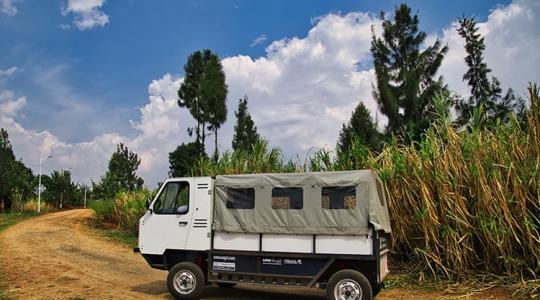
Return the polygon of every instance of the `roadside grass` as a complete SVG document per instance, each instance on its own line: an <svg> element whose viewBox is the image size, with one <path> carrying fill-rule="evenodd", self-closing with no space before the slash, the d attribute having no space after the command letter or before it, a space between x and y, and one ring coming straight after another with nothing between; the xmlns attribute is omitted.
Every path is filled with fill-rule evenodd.
<svg viewBox="0 0 540 300"><path fill-rule="evenodd" d="M118 193L114 199L91 201L88 207L95 211L95 216L90 225L101 235L113 241L132 247L137 247L138 225L140 217L146 212L146 199L153 197L153 192L145 189L140 191L125 192L125 191Z"/></svg>
<svg viewBox="0 0 540 300"><path fill-rule="evenodd" d="M132 248L137 247L138 243L138 241L137 236L136 236L132 233L125 231L117 229L103 228L96 228L95 226L95 230L108 239L118 243L126 245Z"/></svg>
<svg viewBox="0 0 540 300"><path fill-rule="evenodd" d="M21 212L18 212L14 213L0 213L0 232L17 223L34 216L39 215L35 212L27 212L19 213Z"/></svg>
<svg viewBox="0 0 540 300"><path fill-rule="evenodd" d="M137 234L132 231L127 230L123 229L118 226L114 224L108 223L104 223L98 219L92 219L89 223L90 228L95 232L106 239L119 244L122 244L131 248L137 247L138 243L138 239Z"/></svg>

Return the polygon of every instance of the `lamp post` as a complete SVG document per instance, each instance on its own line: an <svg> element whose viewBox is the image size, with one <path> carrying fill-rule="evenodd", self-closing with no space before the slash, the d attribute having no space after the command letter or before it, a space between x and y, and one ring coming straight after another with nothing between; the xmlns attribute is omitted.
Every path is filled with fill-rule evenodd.
<svg viewBox="0 0 540 300"><path fill-rule="evenodd" d="M84 199L84 208L86 208L87 202L87 187L85 184ZM90 177L90 183L93 184L93 179L94 178Z"/></svg>
<svg viewBox="0 0 540 300"><path fill-rule="evenodd" d="M52 156L50 155L44 158L43 159L40 155L39 166L39 170L38 189L38 213L40 213L41 201L41 191L42 187L41 182L42 169L42 165L43 161L49 158L52 158Z"/></svg>

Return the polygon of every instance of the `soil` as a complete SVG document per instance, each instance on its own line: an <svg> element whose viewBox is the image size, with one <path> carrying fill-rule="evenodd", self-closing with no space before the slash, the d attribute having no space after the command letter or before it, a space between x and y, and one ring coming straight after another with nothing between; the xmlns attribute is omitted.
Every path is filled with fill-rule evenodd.
<svg viewBox="0 0 540 300"><path fill-rule="evenodd" d="M8 297L16 299L172 299L167 290L166 283L167 272L151 269L140 255L134 253L128 246L108 240L87 225L93 216L92 211L87 209L74 209L45 215L29 219L11 227L0 233L0 277L2 288ZM326 299L324 290L300 288L288 288L246 285L239 285L230 289L220 288L216 286L207 286L201 299L294 299L305 300ZM452 299L456 298L483 299L509 299L504 290L498 289L472 295L446 295L440 292L394 288L383 292L376 298L380 300L397 299Z"/></svg>

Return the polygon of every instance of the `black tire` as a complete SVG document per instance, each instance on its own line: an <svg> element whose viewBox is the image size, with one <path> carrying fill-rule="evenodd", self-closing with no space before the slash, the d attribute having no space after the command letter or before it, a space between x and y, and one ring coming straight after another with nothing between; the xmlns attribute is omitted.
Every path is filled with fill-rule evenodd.
<svg viewBox="0 0 540 300"><path fill-rule="evenodd" d="M327 298L329 300L340 300L339 295L340 292L339 287L340 285L342 291L344 290L353 293L357 293L359 297L358 300L369 300L373 299L372 292L372 288L370 283L368 279L361 273L357 271L349 269L345 269L337 272L332 276L328 282L326 290Z"/></svg>
<svg viewBox="0 0 540 300"><path fill-rule="evenodd" d="M199 266L189 262L181 262L172 267L169 271L167 278L167 284L170 294L177 299L198 299L205 287L205 277L203 272Z"/></svg>
<svg viewBox="0 0 540 300"><path fill-rule="evenodd" d="M233 283L229 283L221 282L216 284L218 285L217 286L221 288L232 288L237 284Z"/></svg>

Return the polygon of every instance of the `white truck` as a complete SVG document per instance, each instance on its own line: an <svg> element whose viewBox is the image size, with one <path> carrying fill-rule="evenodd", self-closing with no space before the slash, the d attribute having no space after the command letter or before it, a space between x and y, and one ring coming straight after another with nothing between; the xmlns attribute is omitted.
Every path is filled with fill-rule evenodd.
<svg viewBox="0 0 540 300"><path fill-rule="evenodd" d="M390 226L384 186L374 171L370 170L281 174L256 174L209 177L171 178L163 184L155 198L148 201L148 210L140 220L138 248L133 251L140 252L151 267L169 271L167 279L168 290L177 299L198 299L206 284L214 283L221 287L232 287L238 283L245 283L326 288L327 299L372 299L383 285L383 281L389 272Z"/></svg>

